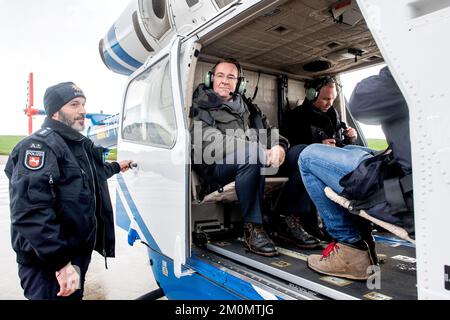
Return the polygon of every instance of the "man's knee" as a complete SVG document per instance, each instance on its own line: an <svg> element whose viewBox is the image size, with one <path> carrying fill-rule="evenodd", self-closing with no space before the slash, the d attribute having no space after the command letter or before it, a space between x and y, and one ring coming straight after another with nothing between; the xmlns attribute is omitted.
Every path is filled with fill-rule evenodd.
<svg viewBox="0 0 450 320"><path fill-rule="evenodd" d="M260 175L260 170L263 166L264 161L264 151L259 147L250 145L252 144L246 144L246 148L239 148L235 154L238 174L241 173L245 173L253 175Z"/></svg>
<svg viewBox="0 0 450 320"><path fill-rule="evenodd" d="M312 144L314 145L310 145L303 149L304 150L300 153L298 161L298 165L301 172L302 171L306 170L309 166L310 161L315 157L316 151L315 149L316 145Z"/></svg>
<svg viewBox="0 0 450 320"><path fill-rule="evenodd" d="M244 164L238 165L238 169L237 171L238 175L242 175L251 176L256 178L256 177L260 176L261 172L261 168L262 168L261 164L254 164L246 163Z"/></svg>

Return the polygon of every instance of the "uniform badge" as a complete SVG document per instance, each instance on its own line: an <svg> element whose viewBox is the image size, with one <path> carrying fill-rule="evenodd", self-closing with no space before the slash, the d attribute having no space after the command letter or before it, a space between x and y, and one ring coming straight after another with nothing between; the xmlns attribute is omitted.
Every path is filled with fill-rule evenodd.
<svg viewBox="0 0 450 320"><path fill-rule="evenodd" d="M44 151L30 150L26 150L24 163L25 167L31 170L38 170L42 168L44 164L45 157L45 153Z"/></svg>

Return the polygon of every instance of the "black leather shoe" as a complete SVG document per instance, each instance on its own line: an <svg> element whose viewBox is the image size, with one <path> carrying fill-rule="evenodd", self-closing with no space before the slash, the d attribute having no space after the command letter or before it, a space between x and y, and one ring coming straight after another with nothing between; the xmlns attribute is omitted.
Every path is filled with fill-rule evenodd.
<svg viewBox="0 0 450 320"><path fill-rule="evenodd" d="M278 255L278 252L274 244L267 234L264 230L261 224L246 223L244 226L244 244L250 251L260 255L272 257Z"/></svg>
<svg viewBox="0 0 450 320"><path fill-rule="evenodd" d="M280 234L280 236L293 243L300 248L305 249L310 249L317 248L321 246L320 240L317 238L311 235L303 229L302 225L300 224L300 220L298 216L290 215L285 217L286 225L286 229L285 234Z"/></svg>

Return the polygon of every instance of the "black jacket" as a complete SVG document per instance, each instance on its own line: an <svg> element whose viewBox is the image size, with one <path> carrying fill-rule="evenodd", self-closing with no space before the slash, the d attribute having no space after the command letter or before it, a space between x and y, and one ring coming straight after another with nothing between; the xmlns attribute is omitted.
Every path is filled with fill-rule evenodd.
<svg viewBox="0 0 450 320"><path fill-rule="evenodd" d="M24 264L39 264L52 267L57 271L71 260L74 256L91 253L94 248L105 257L114 257L115 242L113 212L106 179L121 171L118 163L105 163L102 156L104 149L93 145L92 141L61 122L47 118L39 131L21 141L13 150L8 160L5 171L9 179L12 245L17 255L17 262Z"/></svg>
<svg viewBox="0 0 450 320"><path fill-rule="evenodd" d="M352 144L348 138L343 135L343 131L346 125L342 123L339 115L335 108L332 106L324 113L317 109L310 102L306 101L300 106L292 110L286 112L283 117L283 125L280 130L281 134L287 138L291 145L304 144L320 143L325 139L329 139L334 138L336 141L336 146L343 146L348 144Z"/></svg>

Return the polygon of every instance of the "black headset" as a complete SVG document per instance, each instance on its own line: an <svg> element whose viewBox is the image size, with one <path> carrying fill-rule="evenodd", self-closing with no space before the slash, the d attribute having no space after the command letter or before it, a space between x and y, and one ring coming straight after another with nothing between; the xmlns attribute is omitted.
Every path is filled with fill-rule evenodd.
<svg viewBox="0 0 450 320"><path fill-rule="evenodd" d="M226 58L228 59L223 59L218 62L214 65L212 69L205 74L204 83L207 88L212 88L213 87L214 75L216 67L221 63L229 63L233 64L237 67L239 75L238 76L237 80L236 88L234 92L236 94L242 94L245 92L247 81L244 76L242 67L241 66L238 61L232 58Z"/></svg>
<svg viewBox="0 0 450 320"><path fill-rule="evenodd" d="M340 87L335 78L330 76L326 76L308 81L305 82L305 90L306 88L305 97L306 99L311 102L315 101L318 98L321 88L331 83L333 83L336 85L336 89L339 93L338 87Z"/></svg>

